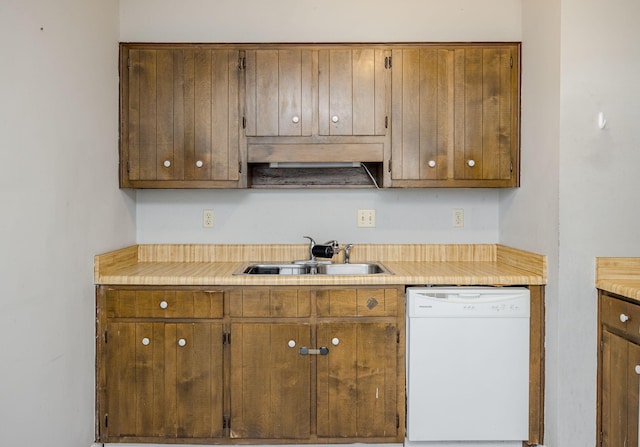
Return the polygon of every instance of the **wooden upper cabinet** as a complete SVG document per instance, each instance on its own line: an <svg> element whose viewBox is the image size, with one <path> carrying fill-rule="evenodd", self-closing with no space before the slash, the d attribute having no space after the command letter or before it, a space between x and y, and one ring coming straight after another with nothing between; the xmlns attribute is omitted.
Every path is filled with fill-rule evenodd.
<svg viewBox="0 0 640 447"><path fill-rule="evenodd" d="M454 64L455 162L455 178L463 180L494 180L515 183L514 173L518 165L517 150L519 143L518 123L519 111L519 57L515 47L505 46L481 47L459 48L455 50Z"/></svg>
<svg viewBox="0 0 640 447"><path fill-rule="evenodd" d="M317 66L317 60L311 50L291 49L270 49L266 50L246 50L246 128L245 132L247 136L310 136L312 131L313 106L312 87L314 62Z"/></svg>
<svg viewBox="0 0 640 447"><path fill-rule="evenodd" d="M320 49L318 56L319 131L319 135L360 135L364 136L385 135L387 128L387 106L386 106L390 51L372 48Z"/></svg>
<svg viewBox="0 0 640 447"><path fill-rule="evenodd" d="M211 49L204 46L187 46L181 47L123 44L121 50L121 187L237 187L240 181L239 98L239 51L232 49Z"/></svg>
<svg viewBox="0 0 640 447"><path fill-rule="evenodd" d="M391 186L409 187L434 186L469 187L511 187L519 185L519 135L520 99L519 44L472 44L461 46L440 44L393 49L392 96Z"/></svg>
<svg viewBox="0 0 640 447"><path fill-rule="evenodd" d="M431 47L416 47L393 50L393 57L392 160L391 175L393 180L446 180L450 175L450 164L449 155L453 146L453 127L452 118L453 92L452 85L453 63L453 51L445 48Z"/></svg>

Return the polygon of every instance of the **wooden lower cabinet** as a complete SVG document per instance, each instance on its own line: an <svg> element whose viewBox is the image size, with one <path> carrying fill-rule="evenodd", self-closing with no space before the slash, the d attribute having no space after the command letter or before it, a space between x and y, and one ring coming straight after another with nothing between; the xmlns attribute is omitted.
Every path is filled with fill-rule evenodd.
<svg viewBox="0 0 640 447"><path fill-rule="evenodd" d="M124 287L99 286L97 296L97 442L195 443L199 444L404 442L404 287L229 287L223 290L210 292L198 288Z"/></svg>
<svg viewBox="0 0 640 447"><path fill-rule="evenodd" d="M221 347L219 342L222 338L222 323L184 323L176 324L157 322L151 323L107 323L107 341L105 354L107 399L106 412L102 421L104 431L108 437L179 438L215 438L223 435L222 398L223 392Z"/></svg>
<svg viewBox="0 0 640 447"><path fill-rule="evenodd" d="M635 447L639 446L640 365L640 305L631 303L608 293L600 292L599 317L600 348L598 366L599 384L598 401L599 405L598 420L599 441L597 445L601 447Z"/></svg>

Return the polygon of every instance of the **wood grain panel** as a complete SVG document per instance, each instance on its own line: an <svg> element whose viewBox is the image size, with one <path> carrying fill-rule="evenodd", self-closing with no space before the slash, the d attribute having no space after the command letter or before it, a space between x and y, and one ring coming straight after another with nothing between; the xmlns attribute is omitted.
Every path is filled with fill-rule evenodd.
<svg viewBox="0 0 640 447"><path fill-rule="evenodd" d="M298 346L310 346L310 330L307 324L248 324L232 324L231 329L233 340L231 347L231 369L234 373L231 378L231 438L308 438L310 434L310 364L307 356L298 355ZM296 344L295 348L288 347L289 340L294 340Z"/></svg>
<svg viewBox="0 0 640 447"><path fill-rule="evenodd" d="M127 59L128 68L127 79L128 83L125 87L127 89L127 105L126 112L127 116L126 129L126 136L128 144L128 168L127 177L132 180L140 179L140 81L141 71L140 50L130 50ZM124 138L121 134L121 138Z"/></svg>
<svg viewBox="0 0 640 447"><path fill-rule="evenodd" d="M352 66L353 74L352 85L353 93L352 118L353 122L352 135L376 135L376 53L374 49L354 49L352 52Z"/></svg>
<svg viewBox="0 0 640 447"><path fill-rule="evenodd" d="M615 335L605 331L603 335L602 393L602 447L624 446L627 442L626 437L628 424L627 415L627 371L629 356L628 347L630 343Z"/></svg>
<svg viewBox="0 0 640 447"><path fill-rule="evenodd" d="M279 100L279 63L277 50L261 50L256 52L255 58L256 70L256 135L263 136L278 136Z"/></svg>
<svg viewBox="0 0 640 447"><path fill-rule="evenodd" d="M354 97L353 86L353 56L351 50L329 50L329 65L328 69L329 83L329 115L326 117L320 116L320 119L329 119L329 135L353 135L353 101ZM332 120L333 115L338 117L338 122L334 123ZM320 77L324 72L321 66Z"/></svg>
<svg viewBox="0 0 640 447"><path fill-rule="evenodd" d="M200 168L194 168L193 175L194 179L211 179L211 169L212 119L211 99L212 95L212 68L211 51L207 50L196 50L194 57L194 134L195 138L194 153L194 162L201 161L204 165Z"/></svg>
<svg viewBox="0 0 640 447"><path fill-rule="evenodd" d="M140 124L139 141L139 161L140 179L146 179L155 180L157 175L156 155L157 135L157 59L155 50L140 50L139 55L140 64L139 87L139 106L140 116L139 120Z"/></svg>
<svg viewBox="0 0 640 447"><path fill-rule="evenodd" d="M396 436L396 385L397 351L395 342L396 330L393 325L382 323L320 323L317 330L319 346L329 346L329 355L318 357L317 399L318 403L317 421L318 437ZM332 339L338 339L339 343L334 345Z"/></svg>
<svg viewBox="0 0 640 447"><path fill-rule="evenodd" d="M233 146L230 136L229 116L230 106L229 87L230 83L229 64L229 55L226 50L211 51L212 76L211 87L211 178L215 180L227 180L233 177L237 178L237 169L230 170L230 154L239 152L237 146Z"/></svg>
<svg viewBox="0 0 640 447"><path fill-rule="evenodd" d="M156 155L155 166L157 166L157 174L156 178L160 180L176 179L175 171L174 139L174 51L170 50L156 50L157 75L156 88ZM170 163L169 167L164 166L165 161Z"/></svg>

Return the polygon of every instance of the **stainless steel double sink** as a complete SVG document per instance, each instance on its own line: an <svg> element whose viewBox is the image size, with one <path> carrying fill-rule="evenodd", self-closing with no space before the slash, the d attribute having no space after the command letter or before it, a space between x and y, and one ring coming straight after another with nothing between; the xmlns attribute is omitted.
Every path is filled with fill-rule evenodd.
<svg viewBox="0 0 640 447"><path fill-rule="evenodd" d="M233 274L238 275L375 275L394 274L386 267L380 263L352 263L344 264L322 263L272 263L264 262L245 265Z"/></svg>

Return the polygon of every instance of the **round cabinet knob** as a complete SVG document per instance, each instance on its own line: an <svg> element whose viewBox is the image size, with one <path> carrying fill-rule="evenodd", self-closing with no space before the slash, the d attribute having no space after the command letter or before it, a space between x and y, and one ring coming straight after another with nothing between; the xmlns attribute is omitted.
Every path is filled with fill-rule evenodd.
<svg viewBox="0 0 640 447"><path fill-rule="evenodd" d="M619 319L620 317L620 321L624 323L628 321L629 320L629 316L625 315L627 314L621 313Z"/></svg>
<svg viewBox="0 0 640 447"><path fill-rule="evenodd" d="M196 161L195 165L198 169L199 168L203 167L203 161L199 160L197 161Z"/></svg>
<svg viewBox="0 0 640 447"><path fill-rule="evenodd" d="M475 161L473 160L468 160L468 162L467 163L469 167L474 167L475 165Z"/></svg>
<svg viewBox="0 0 640 447"><path fill-rule="evenodd" d="M333 123L337 123L339 121L339 117L336 115L335 115L331 117L331 120Z"/></svg>
<svg viewBox="0 0 640 447"><path fill-rule="evenodd" d="M150 339L146 337L142 339L142 343L145 347L146 346L150 344Z"/></svg>
<svg viewBox="0 0 640 447"><path fill-rule="evenodd" d="M296 346L296 342L293 340L289 340L288 345L290 348L294 348Z"/></svg>
<svg viewBox="0 0 640 447"><path fill-rule="evenodd" d="M180 347L184 347L186 344L186 340L182 338L178 340L178 344Z"/></svg>
<svg viewBox="0 0 640 447"><path fill-rule="evenodd" d="M335 346L337 346L340 342L341 341L337 338L333 338L332 340L332 344Z"/></svg>
<svg viewBox="0 0 640 447"><path fill-rule="evenodd" d="M636 365L635 367L635 371L637 375L638 373L640 376L640 365Z"/></svg>
<svg viewBox="0 0 640 447"><path fill-rule="evenodd" d="M436 164L435 160L431 160L428 162L428 166L431 168L433 168L437 165Z"/></svg>
<svg viewBox="0 0 640 447"><path fill-rule="evenodd" d="M171 162L169 160L165 160L163 163L163 166L167 168L169 168L171 166Z"/></svg>
<svg viewBox="0 0 640 447"><path fill-rule="evenodd" d="M161 301L159 305L161 307L159 308L166 309L168 307L168 303L165 301Z"/></svg>
<svg viewBox="0 0 640 447"><path fill-rule="evenodd" d="M293 116L292 121L294 123L299 123L300 119L299 116Z"/></svg>

